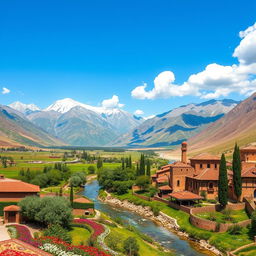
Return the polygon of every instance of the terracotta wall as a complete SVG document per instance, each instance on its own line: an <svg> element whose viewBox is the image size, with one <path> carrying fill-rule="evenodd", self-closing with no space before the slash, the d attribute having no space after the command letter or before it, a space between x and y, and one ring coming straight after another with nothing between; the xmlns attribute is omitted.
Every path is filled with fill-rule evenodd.
<svg viewBox="0 0 256 256"><path fill-rule="evenodd" d="M250 213L250 216L255 209L255 204L251 198L246 198L246 197L243 199L245 203L245 207L249 215Z"/></svg>
<svg viewBox="0 0 256 256"><path fill-rule="evenodd" d="M217 222L212 221L201 218L195 215L197 214L207 212L213 212L220 209L218 205L216 206L211 206L195 208L192 208L190 214L190 223L197 227L203 229L210 231L222 232L226 232L229 228L230 227L234 225L238 225L244 227L251 223L251 219L247 220L234 224L235 223L220 223L218 228ZM240 210L245 208L245 203L238 203L240 204L229 205L227 208L234 210Z"/></svg>

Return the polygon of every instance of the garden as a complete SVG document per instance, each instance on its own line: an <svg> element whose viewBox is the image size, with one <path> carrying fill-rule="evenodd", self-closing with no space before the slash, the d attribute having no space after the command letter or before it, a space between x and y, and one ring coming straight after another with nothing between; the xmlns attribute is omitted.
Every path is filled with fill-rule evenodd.
<svg viewBox="0 0 256 256"><path fill-rule="evenodd" d="M226 210L211 212L205 212L196 214L196 216L200 217L201 218L217 222L218 223L237 223L246 220L250 219L249 218L245 210L238 210L224 209Z"/></svg>

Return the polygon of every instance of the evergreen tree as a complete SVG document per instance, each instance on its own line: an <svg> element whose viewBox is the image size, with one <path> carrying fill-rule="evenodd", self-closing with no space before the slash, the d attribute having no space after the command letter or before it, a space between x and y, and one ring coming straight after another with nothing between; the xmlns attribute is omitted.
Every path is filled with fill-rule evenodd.
<svg viewBox="0 0 256 256"><path fill-rule="evenodd" d="M132 160L130 155L129 158L129 168L132 168Z"/></svg>
<svg viewBox="0 0 256 256"><path fill-rule="evenodd" d="M74 194L73 189L73 185L71 185L70 190L70 201L72 208L73 206Z"/></svg>
<svg viewBox="0 0 256 256"><path fill-rule="evenodd" d="M60 188L59 192L59 196L61 196L62 198L63 194L63 190L61 186Z"/></svg>
<svg viewBox="0 0 256 256"><path fill-rule="evenodd" d="M99 157L97 161L97 169L99 169L103 167L103 162L101 158Z"/></svg>
<svg viewBox="0 0 256 256"><path fill-rule="evenodd" d="M124 158L121 159L122 163L122 170L126 169L125 168L125 163Z"/></svg>
<svg viewBox="0 0 256 256"><path fill-rule="evenodd" d="M147 159L146 166L146 174L147 176L151 176L151 168L150 161L151 160Z"/></svg>
<svg viewBox="0 0 256 256"><path fill-rule="evenodd" d="M228 199L228 184L227 169L225 156L226 155L222 154L221 159L219 171L219 175L218 190L218 199L221 206L224 207L227 205Z"/></svg>
<svg viewBox="0 0 256 256"><path fill-rule="evenodd" d="M145 158L144 154L141 154L140 165L140 173L139 171L140 175L145 175Z"/></svg>
<svg viewBox="0 0 256 256"><path fill-rule="evenodd" d="M139 164L137 161L136 168L136 176L139 176L140 175Z"/></svg>
<svg viewBox="0 0 256 256"><path fill-rule="evenodd" d="M233 160L232 164L233 174L234 192L239 202L240 198L242 191L241 171L241 165L240 154L240 150L236 143L233 154Z"/></svg>

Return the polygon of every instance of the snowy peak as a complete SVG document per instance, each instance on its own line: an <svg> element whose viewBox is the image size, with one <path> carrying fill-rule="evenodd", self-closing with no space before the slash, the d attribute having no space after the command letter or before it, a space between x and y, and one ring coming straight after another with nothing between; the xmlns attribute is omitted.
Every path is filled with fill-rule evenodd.
<svg viewBox="0 0 256 256"><path fill-rule="evenodd" d="M28 114L32 112L39 111L40 111L40 108L38 107L34 104L25 104L18 101L16 102L14 102L9 105L8 106L24 114Z"/></svg>

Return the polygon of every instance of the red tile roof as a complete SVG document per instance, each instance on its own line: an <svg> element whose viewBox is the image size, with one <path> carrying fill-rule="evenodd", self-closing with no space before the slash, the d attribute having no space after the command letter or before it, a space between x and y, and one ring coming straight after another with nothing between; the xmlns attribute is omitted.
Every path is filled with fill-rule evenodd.
<svg viewBox="0 0 256 256"><path fill-rule="evenodd" d="M36 185L31 184L23 182L19 180L5 178L1 178L0 181L0 192L40 192L40 187Z"/></svg>
<svg viewBox="0 0 256 256"><path fill-rule="evenodd" d="M193 177L191 178L198 180L215 180L213 181L219 180L219 170L207 168L200 171L200 172Z"/></svg>
<svg viewBox="0 0 256 256"><path fill-rule="evenodd" d="M12 211L20 211L20 207L16 205L12 205L4 207L4 209L2 209L6 212L7 210L7 212Z"/></svg>
<svg viewBox="0 0 256 256"><path fill-rule="evenodd" d="M157 177L157 182L160 183L168 182L168 177L166 176L162 176L158 178Z"/></svg>
<svg viewBox="0 0 256 256"><path fill-rule="evenodd" d="M212 155L208 153L202 153L198 155L191 158L189 159L192 160L220 160L220 157L216 155Z"/></svg>
<svg viewBox="0 0 256 256"><path fill-rule="evenodd" d="M151 175L152 178L156 178L157 176L157 174L155 174Z"/></svg>
<svg viewBox="0 0 256 256"><path fill-rule="evenodd" d="M92 203L90 200L84 197L80 197L82 198L78 198L74 200L74 202L81 203Z"/></svg>
<svg viewBox="0 0 256 256"><path fill-rule="evenodd" d="M203 199L202 197L198 195L188 191L182 191L178 192L174 192L169 194L169 196L178 200L199 200Z"/></svg>
<svg viewBox="0 0 256 256"><path fill-rule="evenodd" d="M256 167L251 167L249 168L248 168L244 170L242 170L242 172L241 176L245 178L247 177L250 178L256 178Z"/></svg>
<svg viewBox="0 0 256 256"><path fill-rule="evenodd" d="M160 185L159 190L166 191L170 191L173 189L168 185L163 185L165 186L161 186Z"/></svg>
<svg viewBox="0 0 256 256"><path fill-rule="evenodd" d="M244 147L239 150L241 151L245 150L245 151L249 150L256 151L256 146L246 146L248 147Z"/></svg>

